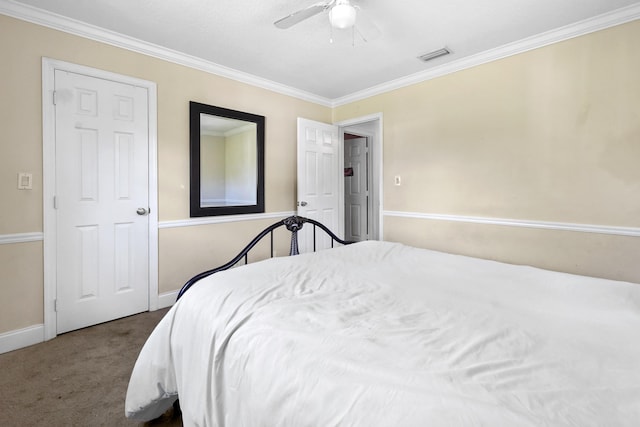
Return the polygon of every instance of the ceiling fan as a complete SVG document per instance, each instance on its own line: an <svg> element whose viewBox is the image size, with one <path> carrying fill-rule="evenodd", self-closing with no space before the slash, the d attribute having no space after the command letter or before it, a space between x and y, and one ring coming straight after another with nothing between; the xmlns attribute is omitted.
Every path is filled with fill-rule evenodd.
<svg viewBox="0 0 640 427"><path fill-rule="evenodd" d="M377 27L370 21L366 19L358 19L358 25L356 28L356 19L358 14L360 18L365 18L360 14L361 8L357 5L352 4L349 0L329 0L324 2L319 2L297 11L274 22L275 27L282 29L287 29L311 17L323 12L328 11L329 22L332 29L353 29L355 35L356 31L365 42L373 38L379 34ZM367 33L367 38L363 33Z"/></svg>

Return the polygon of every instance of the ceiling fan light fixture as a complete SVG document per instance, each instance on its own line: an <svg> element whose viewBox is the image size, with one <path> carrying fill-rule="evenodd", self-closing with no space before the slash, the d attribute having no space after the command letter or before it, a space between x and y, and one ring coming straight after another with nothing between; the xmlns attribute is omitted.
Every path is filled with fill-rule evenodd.
<svg viewBox="0 0 640 427"><path fill-rule="evenodd" d="M343 29L350 28L355 24L356 18L356 11L355 7L348 3L339 3L330 9L329 14L329 19L331 24L334 28Z"/></svg>

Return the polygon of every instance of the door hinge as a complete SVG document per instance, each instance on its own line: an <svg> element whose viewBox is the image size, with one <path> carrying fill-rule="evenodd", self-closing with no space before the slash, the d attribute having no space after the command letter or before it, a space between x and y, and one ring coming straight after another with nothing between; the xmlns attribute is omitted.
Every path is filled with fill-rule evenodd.
<svg viewBox="0 0 640 427"><path fill-rule="evenodd" d="M56 105L57 103L57 91L53 91L52 96L53 105Z"/></svg>
<svg viewBox="0 0 640 427"><path fill-rule="evenodd" d="M57 299L54 299L54 312L57 312L58 310L57 303Z"/></svg>
<svg viewBox="0 0 640 427"><path fill-rule="evenodd" d="M53 208L56 209L58 208L57 200L57 196L53 196Z"/></svg>

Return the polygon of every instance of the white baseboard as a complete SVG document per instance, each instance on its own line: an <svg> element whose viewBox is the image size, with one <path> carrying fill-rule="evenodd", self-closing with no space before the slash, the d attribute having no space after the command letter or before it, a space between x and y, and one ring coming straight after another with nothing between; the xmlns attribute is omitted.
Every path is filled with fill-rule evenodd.
<svg viewBox="0 0 640 427"><path fill-rule="evenodd" d="M176 301L177 296L179 291L175 291L167 292L159 295L158 298L158 308L161 309L169 307L173 305Z"/></svg>
<svg viewBox="0 0 640 427"><path fill-rule="evenodd" d="M36 344L44 342L44 323L35 325L20 329L10 331L0 334L0 354L5 353ZM159 309L170 307L175 303L178 291L164 293L159 295L158 299L159 305Z"/></svg>
<svg viewBox="0 0 640 427"><path fill-rule="evenodd" d="M26 347L43 342L44 342L44 324L38 324L21 329L15 330L0 334L0 354Z"/></svg>

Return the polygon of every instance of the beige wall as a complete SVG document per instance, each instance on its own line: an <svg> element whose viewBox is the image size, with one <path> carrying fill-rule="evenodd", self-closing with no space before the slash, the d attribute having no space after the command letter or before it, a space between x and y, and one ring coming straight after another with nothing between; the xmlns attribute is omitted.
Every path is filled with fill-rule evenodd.
<svg viewBox="0 0 640 427"><path fill-rule="evenodd" d="M43 266L42 262L43 252L42 242L27 242L12 244L0 244L0 333L10 330L24 328L36 324L43 324L43 299L44 295L43 280Z"/></svg>
<svg viewBox="0 0 640 427"><path fill-rule="evenodd" d="M0 130L0 160L0 235L42 231L42 173L41 60L43 56L153 81L158 84L158 127L159 221L188 219L188 100L266 115L266 212L295 210L295 161L296 116L327 122L338 121L380 112L384 113L384 210L634 227L640 227L640 108L640 49L640 21L633 22L332 109L0 15ZM390 217L384 219L385 238L442 250L640 282L638 238ZM262 220L243 223L160 229L160 293L176 290L190 275L223 261L238 248L228 245L234 235L246 240L271 221ZM42 323L42 242L0 245L0 333ZM16 190L17 172L33 172L34 190ZM402 175L402 187L393 186L393 175ZM279 252L286 251L286 242L279 244Z"/></svg>
<svg viewBox="0 0 640 427"><path fill-rule="evenodd" d="M180 286L197 273L219 266L230 260L242 250L256 235L259 231L272 224L275 220L260 220L253 222L251 228L244 222L214 224L198 227L170 228L163 229L161 235L164 240L172 242L186 242L177 248L170 245L160 245L159 262L164 279L160 284L160 293L176 290L176 283ZM274 235L274 256L288 256L290 244L289 232L281 228ZM264 238L251 254L249 262L253 262L270 257L270 243L269 238Z"/></svg>
<svg viewBox="0 0 640 427"><path fill-rule="evenodd" d="M382 111L384 119L384 210L393 211L640 228L640 48L640 20L619 26L479 66L336 108L333 113L335 122ZM629 280L640 283L640 238L437 221L386 216L384 220L384 238L421 246L585 274ZM402 175L402 186L393 185L394 175Z"/></svg>
<svg viewBox="0 0 640 427"><path fill-rule="evenodd" d="M225 179L226 189L225 193L228 200L239 201L242 203L251 204L256 203L256 193L257 171L255 165L257 164L256 133L256 128L252 130L234 134L225 138L226 147L225 152L226 174Z"/></svg>
<svg viewBox="0 0 640 427"><path fill-rule="evenodd" d="M222 136L214 136L201 134L200 146L201 162L201 170L200 174L201 184L201 197L206 200L217 199L224 199L225 197L225 148L225 138Z"/></svg>
<svg viewBox="0 0 640 427"><path fill-rule="evenodd" d="M0 15L0 92L2 100L0 104L0 195L3 199L0 214L0 235L42 231L42 139L41 60L43 56L156 82L158 98L158 151L159 221L189 219L189 143L189 101L195 101L266 116L265 177L266 212L295 211L295 170L296 118L300 116L326 122L331 120L330 108L307 102L189 68ZM42 243L0 244L0 333L25 327L43 322L43 262ZM193 260L192 237L197 234L202 245L225 246L237 227L204 226L159 230L160 257L159 286L161 292L175 290L192 274L202 270L203 264L212 266L227 259L210 258L206 263ZM17 191L17 172L32 172L34 176L34 189L30 191ZM262 221L243 222L242 229L255 234L265 225ZM176 273L171 265L180 265L180 272Z"/></svg>

